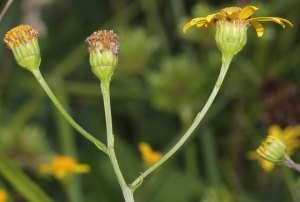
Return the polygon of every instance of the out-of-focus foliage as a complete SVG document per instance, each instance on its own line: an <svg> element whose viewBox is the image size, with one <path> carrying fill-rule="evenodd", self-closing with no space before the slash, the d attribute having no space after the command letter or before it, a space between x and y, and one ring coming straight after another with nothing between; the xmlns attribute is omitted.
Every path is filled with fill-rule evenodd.
<svg viewBox="0 0 300 202"><path fill-rule="evenodd" d="M94 77L89 66L87 44L83 41L98 29L112 29L120 36L119 64L111 82L111 98L116 154L122 171L127 183L133 182L145 169L138 147L139 142L148 142L155 151L166 153L178 140L203 106L213 88L221 66L221 53L216 47L214 38L215 27L190 28L185 35L182 31L182 26L193 18L206 16L228 6L239 6L252 5L260 8L253 16L278 16L290 20L294 26L284 28L274 23L262 22L265 30L263 37L258 38L252 26L248 28L248 43L234 58L218 95L202 122L186 144L170 159L152 174L144 179L143 183L134 193L136 201L151 202L171 201L186 202L234 201L243 202L256 201L260 202L300 201L299 186L299 175L285 167L277 166L271 173L266 173L257 162L246 159L246 152L255 150L266 136L269 125L276 124L285 127L299 124L300 44L299 33L300 5L298 0L240 1L225 2L220 1L170 0L155 1L145 0L117 0L97 1L68 0L64 1L21 0L13 2L0 24L0 35L2 39L8 30L22 23L29 24L42 32L39 41L42 59L40 70L53 91L66 109L81 126L100 140L106 143L106 132L103 105L98 79ZM22 162L22 169L56 201L100 201L104 202L123 201L122 193L108 158L92 144L71 128L53 106L31 74L17 65L10 50L0 42L0 149L5 151L19 167ZM37 162L46 163L43 158L54 154L74 156L78 162L90 165L91 171L83 176L75 175L68 181L61 183L54 178L42 178L36 174ZM12 186L0 176L0 185L7 188L9 195L17 201L22 201ZM300 152L296 150L293 159L300 163ZM278 85L266 85L270 79ZM0 9L6 4L4 0L0 2Z"/></svg>

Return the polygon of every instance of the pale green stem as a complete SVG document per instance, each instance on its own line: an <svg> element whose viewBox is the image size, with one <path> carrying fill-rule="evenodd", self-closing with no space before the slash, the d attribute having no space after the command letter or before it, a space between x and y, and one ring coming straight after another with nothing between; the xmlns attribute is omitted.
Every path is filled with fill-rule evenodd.
<svg viewBox="0 0 300 202"><path fill-rule="evenodd" d="M114 139L112 123L111 111L110 100L110 96L109 89L110 81L103 81L105 82L101 82L101 89L103 96L105 113L107 132L107 148L108 154L110 159L115 173L122 190L123 194L124 197L126 202L134 202L133 193L129 187L127 185L122 174L119 166L117 160L114 149Z"/></svg>
<svg viewBox="0 0 300 202"><path fill-rule="evenodd" d="M8 0L0 15L0 23L2 19L7 10L13 1L14 0Z"/></svg>
<svg viewBox="0 0 300 202"><path fill-rule="evenodd" d="M81 134L96 145L99 149L106 153L107 153L107 150L105 144L104 144L95 138L86 131L73 120L70 116L64 109L55 96L45 81L41 74L39 70L34 70L32 69L31 71L47 94L57 108L70 124Z"/></svg>
<svg viewBox="0 0 300 202"><path fill-rule="evenodd" d="M199 112L191 126L174 147L167 153L156 163L149 168L139 177L131 184L131 189L134 191L136 187L140 182L140 181L163 163L179 149L189 137L198 125L210 107L217 94L229 67L229 65L232 59L232 56L224 56L223 54L222 61L222 65L218 79L212 92L209 98L203 108L201 112Z"/></svg>

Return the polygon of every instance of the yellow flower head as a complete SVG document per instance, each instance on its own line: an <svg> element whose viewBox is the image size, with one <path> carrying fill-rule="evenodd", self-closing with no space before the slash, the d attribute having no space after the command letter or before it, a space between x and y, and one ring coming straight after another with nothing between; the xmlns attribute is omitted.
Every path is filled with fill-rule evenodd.
<svg viewBox="0 0 300 202"><path fill-rule="evenodd" d="M48 165L44 165L40 167L39 172L39 173L44 174L50 174L54 175L57 179L61 180L62 179L70 173L86 173L90 171L90 167L88 165L84 164L78 164L76 160L72 157L68 156L58 156L53 159L53 161Z"/></svg>
<svg viewBox="0 0 300 202"><path fill-rule="evenodd" d="M101 31L94 32L91 36L86 39L86 41L89 45L88 50L90 53L90 65L91 63L93 73L102 81L105 80L110 80L111 77L115 70L115 68L118 62L118 52L120 47L119 38L111 29L110 31L104 30L99 30Z"/></svg>
<svg viewBox="0 0 300 202"><path fill-rule="evenodd" d="M21 25L14 28L7 32L4 38L4 41L7 45L13 52L15 58L18 64L22 67L29 70L33 70L38 69L41 61L39 45L38 46L38 41L37 39L39 35L37 31L30 26L28 25Z"/></svg>
<svg viewBox="0 0 300 202"><path fill-rule="evenodd" d="M0 202L7 202L8 199L7 194L3 189L0 189Z"/></svg>
<svg viewBox="0 0 300 202"><path fill-rule="evenodd" d="M204 24L207 28L208 27L213 24L216 24L221 21L227 21L238 25L239 24L243 24L247 26L251 24L253 25L256 30L258 37L262 36L264 32L264 30L262 26L258 21L272 21L279 24L284 28L285 28L285 24L283 22L287 23L293 26L291 22L285 19L277 17L263 17L251 18L252 14L259 8L252 6L247 6L242 9L238 7L228 7L223 9L218 13L213 14L209 15L206 17L199 18L195 18L185 25L183 29L184 33L190 27L195 25L199 28L203 26Z"/></svg>
<svg viewBox="0 0 300 202"><path fill-rule="evenodd" d="M272 136L272 139L278 139L282 141L286 147L286 151L288 155L292 155L294 152L295 148L300 148L300 125L294 126L289 126L283 130L277 125L273 125L269 127L268 136ZM251 160L258 160L260 164L265 171L269 172L273 170L275 164L263 159L259 157L255 151L249 151L251 152L247 152L247 158Z"/></svg>
<svg viewBox="0 0 300 202"><path fill-rule="evenodd" d="M246 43L247 39L246 31L249 26L253 25L256 30L258 37L261 37L264 32L263 26L257 21L272 21L279 24L283 27L285 27L284 23L288 23L292 26L291 22L285 19L276 17L263 17L251 18L251 15L259 8L252 6L247 6L242 9L238 7L228 7L221 10L217 13L209 15L206 17L195 18L193 19L183 27L183 32L187 32L185 31L192 26L195 26L199 28L203 26L208 27L215 23L217 28L216 37L217 46L221 51L224 54L234 55L243 48Z"/></svg>
<svg viewBox="0 0 300 202"><path fill-rule="evenodd" d="M142 155L142 160L143 158L144 162L151 165L155 163L159 160L161 159L162 155L162 153L154 151L152 149L149 144L145 143L146 142L142 142L138 144L140 145L138 146L140 151Z"/></svg>

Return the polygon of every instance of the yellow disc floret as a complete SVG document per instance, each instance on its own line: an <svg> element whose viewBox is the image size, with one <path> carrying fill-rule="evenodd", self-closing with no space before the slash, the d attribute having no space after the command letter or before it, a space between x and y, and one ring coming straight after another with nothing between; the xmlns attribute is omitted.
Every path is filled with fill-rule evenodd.
<svg viewBox="0 0 300 202"><path fill-rule="evenodd" d="M33 29L30 25L21 25L12 29L8 32L7 32L5 36L4 41L8 46L11 50L12 49L19 44L23 43L27 43L38 38L39 34L38 34L37 30Z"/></svg>

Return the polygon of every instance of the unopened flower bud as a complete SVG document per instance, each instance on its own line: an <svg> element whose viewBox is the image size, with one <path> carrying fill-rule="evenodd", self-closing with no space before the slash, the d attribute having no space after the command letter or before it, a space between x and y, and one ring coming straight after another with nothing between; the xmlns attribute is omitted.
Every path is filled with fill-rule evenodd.
<svg viewBox="0 0 300 202"><path fill-rule="evenodd" d="M37 70L39 67L41 61L39 45L38 46L38 41L37 39L39 35L37 31L30 26L28 25L21 25L12 29L8 32L7 32L5 36L4 41L7 45L13 52L15 58L18 64L22 67L28 70Z"/></svg>
<svg viewBox="0 0 300 202"><path fill-rule="evenodd" d="M111 30L112 31L103 30L99 30L101 31L94 32L91 36L86 39L86 43L87 41L89 45L88 51L89 49L90 55L90 62L92 69L93 73L102 81L110 81L111 77L113 74L115 70L116 66L118 62L118 53L120 45L119 42L119 37Z"/></svg>
<svg viewBox="0 0 300 202"><path fill-rule="evenodd" d="M277 163L290 159L290 158L287 153L285 144L278 138L277 138L273 136L268 136L266 139L258 149L256 150L259 156L268 161L275 163Z"/></svg>

